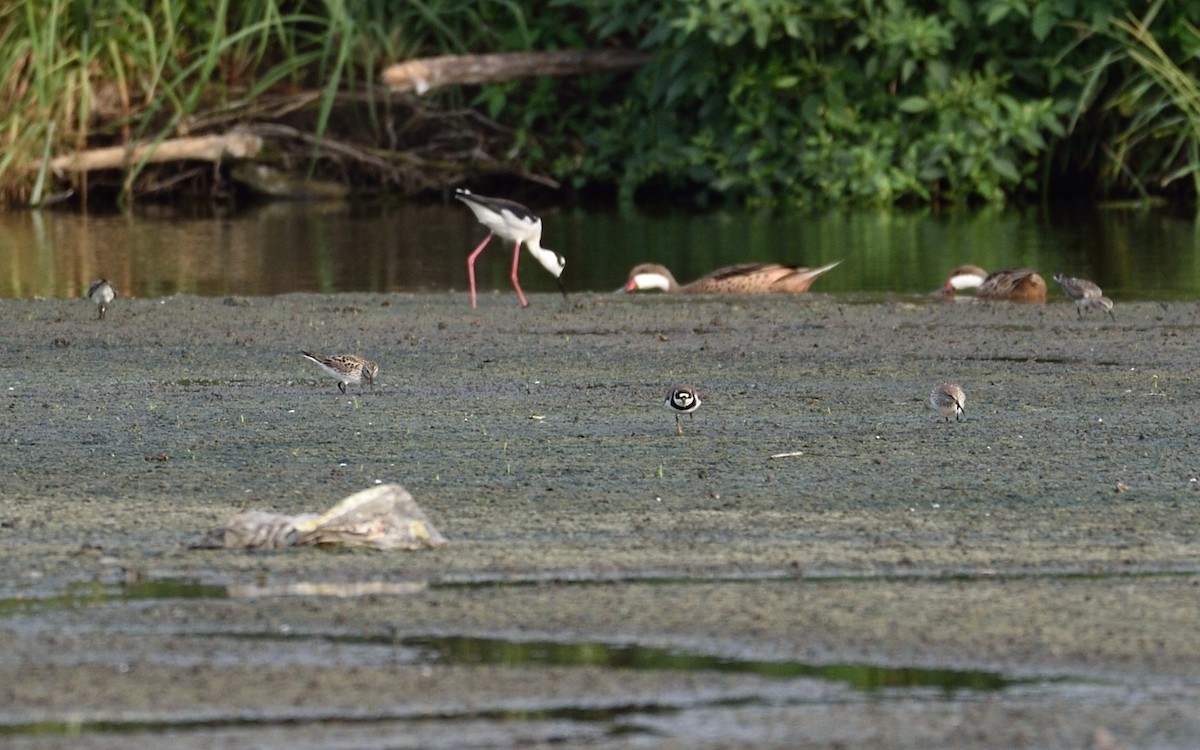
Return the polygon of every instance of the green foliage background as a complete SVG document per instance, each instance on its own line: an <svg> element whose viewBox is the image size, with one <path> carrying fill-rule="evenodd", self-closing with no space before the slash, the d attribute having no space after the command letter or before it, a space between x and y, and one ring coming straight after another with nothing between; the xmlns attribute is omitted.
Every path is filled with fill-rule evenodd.
<svg viewBox="0 0 1200 750"><path fill-rule="evenodd" d="M1127 131L1138 118L1154 119L1164 131L1187 132L1194 151L1197 119L1180 120L1176 89L1157 84L1129 54L1134 40L1114 23L1128 20L1125 3L1066 0L1000 0L923 3L906 0L823 0L796 4L779 0L674 0L648 15L636 0L595 4L594 24L601 36L623 35L661 53L658 63L638 77L634 91L610 117L581 131L588 146L576 181L611 180L629 197L648 184L753 203L868 204L987 201L1044 195L1058 179L1082 180L1104 194L1136 190L1167 191L1180 177L1195 176L1195 155L1182 148L1157 147ZM1198 81L1196 4L1158 2L1145 9L1148 36L1160 40L1181 65L1179 81ZM1130 101L1139 95L1153 103Z"/></svg>
<svg viewBox="0 0 1200 750"><path fill-rule="evenodd" d="M53 178L46 168L48 157L78 148L220 130L271 114L254 104L284 91L313 91L313 129L332 138L340 136L334 115L348 94L369 102L365 148L387 150L387 101L374 80L383 65L419 55L607 47L641 48L655 53L655 62L636 73L537 79L463 90L438 90L425 100L447 111L468 106L514 136L504 157L516 172L547 175L574 189L638 200L800 205L988 203L1072 195L1196 198L1200 165L1200 4L1178 0L1132 4L1107 0L818 0L549 0L525 4L509 0L244 0L169 0L143 5L114 0L15 0L0 9L0 199L37 203Z"/></svg>

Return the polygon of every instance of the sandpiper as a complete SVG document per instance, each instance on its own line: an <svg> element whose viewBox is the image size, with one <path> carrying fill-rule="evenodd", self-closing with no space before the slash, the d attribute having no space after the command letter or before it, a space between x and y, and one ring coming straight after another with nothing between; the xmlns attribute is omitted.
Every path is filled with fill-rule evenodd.
<svg viewBox="0 0 1200 750"><path fill-rule="evenodd" d="M108 280L103 278L95 281L90 285L86 296L98 306L98 319L105 319L108 304L116 297L116 290Z"/></svg>
<svg viewBox="0 0 1200 750"><path fill-rule="evenodd" d="M667 395L664 404L675 413L677 435L682 435L683 431L679 416L684 413L691 414L701 405L701 401L695 389L690 386L675 386Z"/></svg>
<svg viewBox="0 0 1200 750"><path fill-rule="evenodd" d="M455 197L470 208L479 222L491 231L468 257L467 265L472 307L477 306L474 266L475 260L495 235L514 242L514 253L510 279L517 293L522 307L529 306L518 282L518 266L521 245L524 244L534 258L553 275L565 300L567 295L561 276L565 266L565 259L554 251L541 247L542 221L523 205L509 200L481 196L464 189L458 189Z"/></svg>
<svg viewBox="0 0 1200 750"><path fill-rule="evenodd" d="M325 372L338 380L338 389L345 395L347 384L360 384L365 382L373 388L375 379L378 374L378 364L354 355L345 355L325 356L304 351L300 351L303 356L317 364Z"/></svg>
<svg viewBox="0 0 1200 750"><path fill-rule="evenodd" d="M1115 323L1115 315L1112 310L1113 306L1113 301L1103 295L1101 288L1093 282L1085 279L1069 277L1061 273L1057 273L1053 278L1061 286L1064 293L1075 301L1080 319L1085 308L1096 308L1107 312Z"/></svg>
<svg viewBox="0 0 1200 750"><path fill-rule="evenodd" d="M805 293L819 276L838 265L838 261L813 269L775 264L741 264L720 268L685 285L678 284L672 273L664 266L657 264L641 264L631 270L627 282L621 291L630 292L656 289L669 293L698 294L732 294Z"/></svg>
<svg viewBox="0 0 1200 750"><path fill-rule="evenodd" d="M965 412L964 410L966 398L965 393L961 386L950 382L943 382L934 388L930 394L929 399L929 406L943 416L948 423L950 416L955 416L956 421L960 421Z"/></svg>
<svg viewBox="0 0 1200 750"><path fill-rule="evenodd" d="M975 295L978 299L991 300L1001 300L1025 303L1043 303L1046 299L1047 288L1044 279L1035 271L1028 269L1005 269L988 274L978 266L966 265L955 269L951 273L942 289L942 294L948 298L952 297L954 292L970 288L977 288Z"/></svg>

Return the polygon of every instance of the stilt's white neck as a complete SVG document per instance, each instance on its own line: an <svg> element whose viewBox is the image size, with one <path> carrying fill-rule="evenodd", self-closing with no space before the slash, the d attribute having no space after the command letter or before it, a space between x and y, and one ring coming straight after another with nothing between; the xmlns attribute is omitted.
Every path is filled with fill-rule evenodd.
<svg viewBox="0 0 1200 750"><path fill-rule="evenodd" d="M560 255L549 249L541 247L539 239L536 238L526 243L526 247L534 258L548 271L558 279L561 275L565 267L565 259Z"/></svg>

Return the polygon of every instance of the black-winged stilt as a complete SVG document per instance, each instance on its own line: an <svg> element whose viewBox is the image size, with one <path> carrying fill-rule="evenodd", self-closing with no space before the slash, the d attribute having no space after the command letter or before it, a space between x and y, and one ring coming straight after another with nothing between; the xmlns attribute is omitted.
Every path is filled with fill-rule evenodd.
<svg viewBox="0 0 1200 750"><path fill-rule="evenodd" d="M474 264L477 257L485 248L494 235L515 242L511 276L511 281L517 293L522 307L529 306L518 282L518 266L521 244L524 244L534 258L553 275L565 300L567 295L561 276L565 265L565 258L551 250L541 247L542 221L524 206L513 201L476 195L462 188L456 190L456 197L470 208L479 222L490 230L488 235L469 256L467 262L472 308L477 306Z"/></svg>

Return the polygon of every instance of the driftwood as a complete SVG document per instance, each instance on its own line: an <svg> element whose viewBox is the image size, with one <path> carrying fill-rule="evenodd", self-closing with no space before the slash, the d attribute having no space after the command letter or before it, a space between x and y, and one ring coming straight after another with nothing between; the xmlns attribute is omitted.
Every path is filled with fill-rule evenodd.
<svg viewBox="0 0 1200 750"><path fill-rule="evenodd" d="M82 172L111 169L123 169L140 162L160 163L191 160L214 162L228 158L237 159L248 159L257 156L263 145L260 137L245 130L235 129L225 134L169 139L156 144L143 144L132 146L115 146L77 152L52 159L49 164L55 173Z"/></svg>
<svg viewBox="0 0 1200 750"><path fill-rule="evenodd" d="M306 545L362 547L384 550L397 549L415 550L444 546L448 541L428 520L409 492L397 483L373 487L347 497L325 513L290 516L255 510L245 511L228 520L224 528L208 536L221 538L218 545L207 539L198 546L219 546L236 549L276 549Z"/></svg>
<svg viewBox="0 0 1200 750"><path fill-rule="evenodd" d="M419 95L439 86L502 82L524 77L577 75L628 70L643 66L653 59L653 53L624 49L608 49L451 56L421 58L390 66L382 71L381 78L390 89L397 92L415 91Z"/></svg>
<svg viewBox="0 0 1200 750"><path fill-rule="evenodd" d="M631 70L649 63L654 57L653 53L624 49L604 49L431 57L417 59L388 67L382 73L382 80L392 91L424 93L440 86L490 83L537 76L564 76ZM136 165L194 161L217 163L225 160L250 161L258 158L264 147L264 138L284 135L285 125L261 123L250 128L236 127L223 134L201 135L84 150L53 157L47 164L54 175L81 174L102 170L128 170ZM416 156L407 149L394 147L383 157L362 149L354 149L327 139L317 139L324 151L354 159L390 179L404 171L393 164L394 160L409 162L413 172L430 168L433 162ZM272 175L260 180L263 175L242 170L238 175L266 194L305 195L330 192L326 189L314 190L312 184L286 184ZM312 101L315 96L312 92L285 100L283 113ZM35 161L27 165L33 173L45 168L45 162ZM301 134L293 137L315 143L315 137ZM438 164L451 164L452 160L442 158ZM237 114L245 120L246 113L239 110Z"/></svg>

